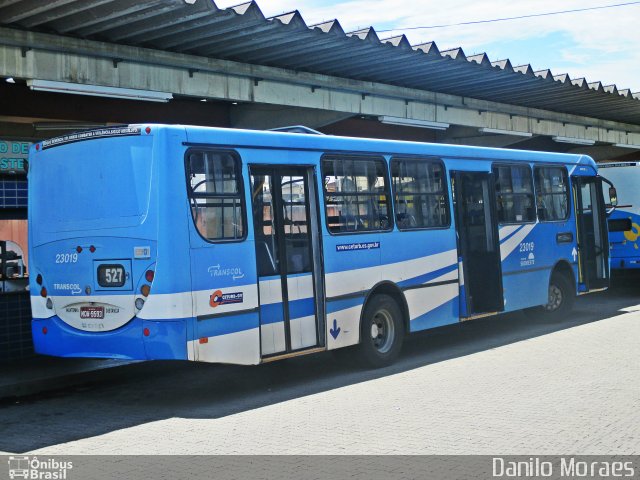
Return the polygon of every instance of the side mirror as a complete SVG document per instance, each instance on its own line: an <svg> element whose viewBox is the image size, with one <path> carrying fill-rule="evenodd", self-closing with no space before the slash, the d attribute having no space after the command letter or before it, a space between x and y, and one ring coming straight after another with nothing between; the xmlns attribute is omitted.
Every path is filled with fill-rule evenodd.
<svg viewBox="0 0 640 480"><path fill-rule="evenodd" d="M609 190L609 201L610 205L614 207L618 205L617 194L617 192L615 187L610 187Z"/></svg>

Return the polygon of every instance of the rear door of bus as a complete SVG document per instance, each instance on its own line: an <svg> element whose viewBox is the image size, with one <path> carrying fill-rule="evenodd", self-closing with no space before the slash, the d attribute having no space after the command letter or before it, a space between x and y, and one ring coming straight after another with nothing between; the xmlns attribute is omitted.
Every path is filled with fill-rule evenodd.
<svg viewBox="0 0 640 480"><path fill-rule="evenodd" d="M319 225L314 167L273 165L250 165L252 206L259 290L261 350L263 360L324 348L323 279L322 272L320 230Z"/></svg>

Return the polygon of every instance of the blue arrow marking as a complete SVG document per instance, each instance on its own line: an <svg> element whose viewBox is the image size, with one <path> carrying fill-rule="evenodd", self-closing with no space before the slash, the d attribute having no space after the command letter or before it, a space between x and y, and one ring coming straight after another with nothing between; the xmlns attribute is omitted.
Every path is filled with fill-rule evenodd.
<svg viewBox="0 0 640 480"><path fill-rule="evenodd" d="M334 319L333 323L333 327L334 328L330 329L330 333L334 339L335 341L339 335L341 331L341 330L337 325L337 319Z"/></svg>

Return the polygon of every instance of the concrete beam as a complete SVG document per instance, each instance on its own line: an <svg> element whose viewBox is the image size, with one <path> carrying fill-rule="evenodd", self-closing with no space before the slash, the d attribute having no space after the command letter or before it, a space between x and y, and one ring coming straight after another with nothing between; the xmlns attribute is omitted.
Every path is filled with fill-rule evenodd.
<svg viewBox="0 0 640 480"><path fill-rule="evenodd" d="M535 135L577 137L608 143L640 144L640 125L633 125L444 94L375 83L221 60L142 48L69 38L53 35L0 28L0 75L26 79L38 79L169 92L178 95L225 100L233 102L268 104L351 115L371 116L388 115L420 120L436 121L476 128L482 127L529 132ZM250 124L247 113L239 124ZM265 121L258 115L255 121Z"/></svg>
<svg viewBox="0 0 640 480"><path fill-rule="evenodd" d="M232 127L236 128L259 129L268 129L287 126L302 125L315 129L321 128L330 124L352 117L353 114L348 113L324 110L299 108L264 104L245 104L243 105L233 105L230 111L230 122Z"/></svg>
<svg viewBox="0 0 640 480"><path fill-rule="evenodd" d="M513 146L526 140L530 140L535 137L525 137L516 135L496 134L483 134L476 128L471 128L459 126L451 126L440 140L444 143L464 145L469 145L498 148Z"/></svg>
<svg viewBox="0 0 640 480"><path fill-rule="evenodd" d="M604 145L606 146L583 146L570 149L567 153L581 154L590 155L595 161L615 160L621 157L625 157L635 152L634 150L627 148L623 148ZM635 149L636 159L640 160L640 148Z"/></svg>
<svg viewBox="0 0 640 480"><path fill-rule="evenodd" d="M29 141L33 141L37 139L35 129L32 124L8 122L0 121L0 131L3 132L3 137L19 140Z"/></svg>

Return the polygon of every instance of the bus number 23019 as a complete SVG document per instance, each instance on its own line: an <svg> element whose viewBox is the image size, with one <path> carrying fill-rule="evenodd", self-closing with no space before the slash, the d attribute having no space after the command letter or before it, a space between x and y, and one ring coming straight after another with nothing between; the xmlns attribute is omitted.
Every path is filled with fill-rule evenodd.
<svg viewBox="0 0 640 480"><path fill-rule="evenodd" d="M78 254L76 253L71 253L73 254L67 253L60 253L55 255L55 264L76 263L78 260Z"/></svg>
<svg viewBox="0 0 640 480"><path fill-rule="evenodd" d="M519 252L531 252L533 251L535 246L534 242L521 242L519 246Z"/></svg>

